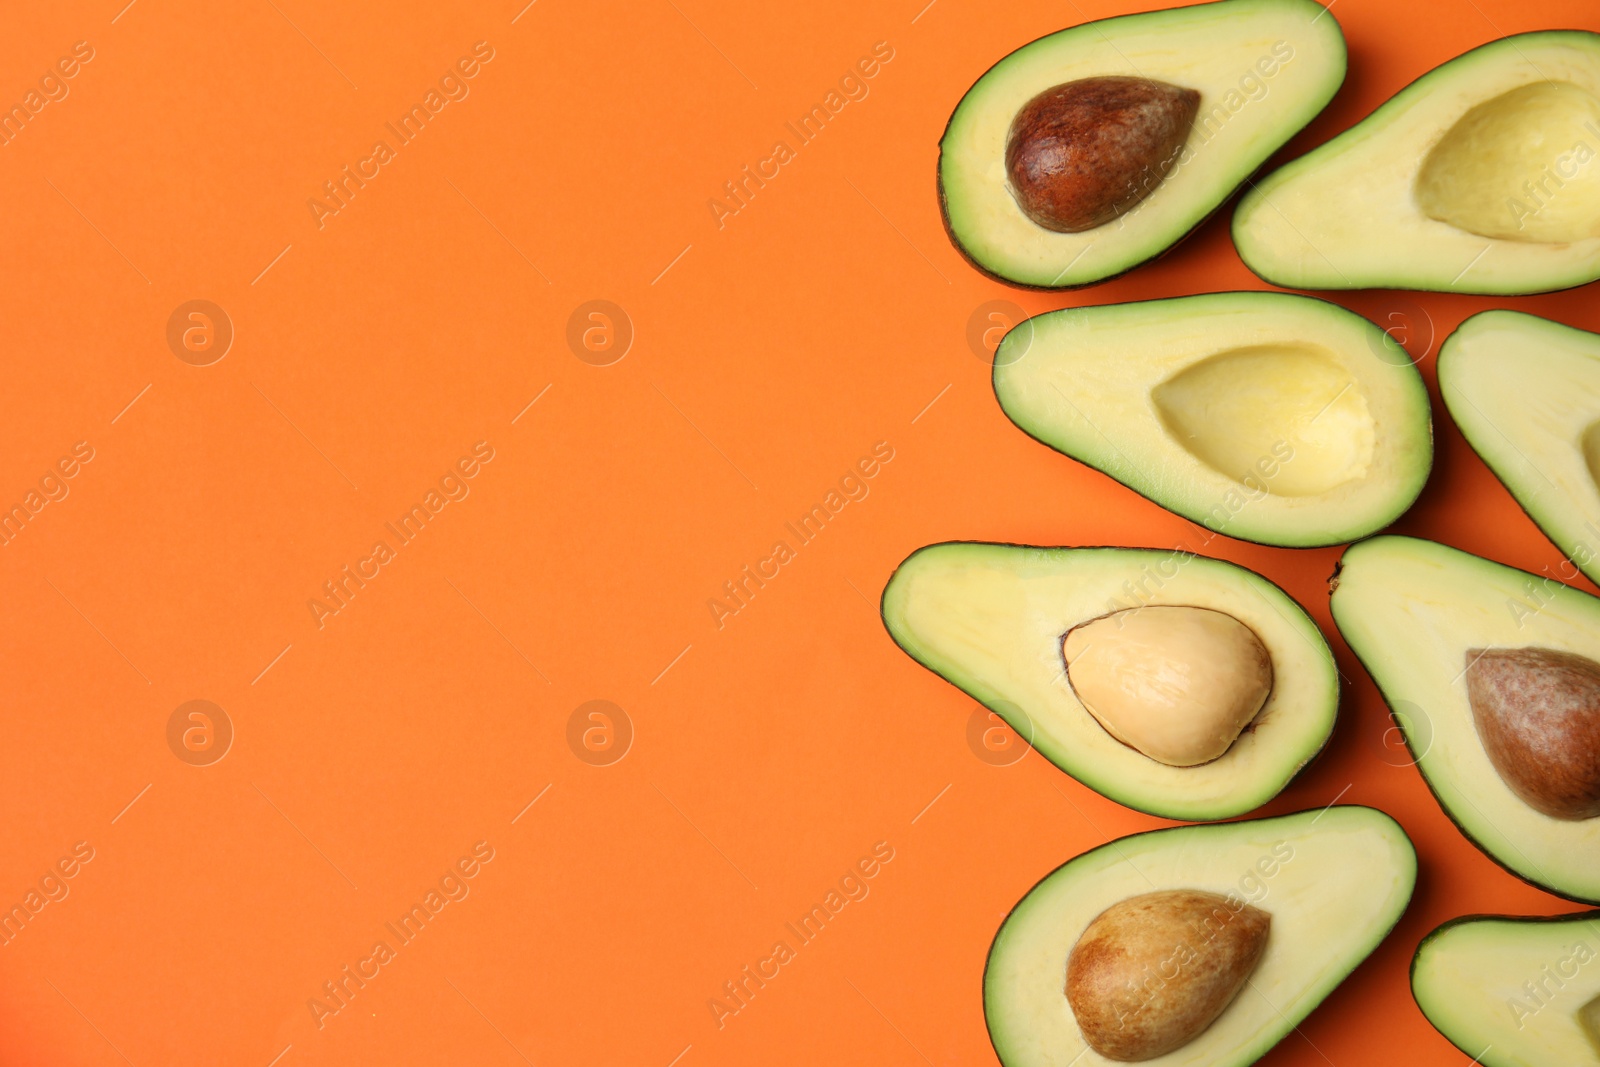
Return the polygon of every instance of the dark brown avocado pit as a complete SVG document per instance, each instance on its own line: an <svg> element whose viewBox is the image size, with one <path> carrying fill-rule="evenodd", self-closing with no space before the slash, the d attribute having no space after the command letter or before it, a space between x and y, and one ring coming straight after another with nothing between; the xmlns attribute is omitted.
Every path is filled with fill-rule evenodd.
<svg viewBox="0 0 1600 1067"><path fill-rule="evenodd" d="M1007 139L1005 159L1008 184L1021 210L1036 224L1055 232L1082 232L1115 220L1149 195L1169 174L1189 136L1201 99L1197 91L1142 77L1105 76L1071 81L1046 90L1027 102L1014 118Z"/></svg>
<svg viewBox="0 0 1600 1067"><path fill-rule="evenodd" d="M1065 992L1079 1028L1089 1046L1106 1059L1127 1062L1150 1060L1181 1047L1205 1031L1234 999L1265 952L1271 921L1270 914L1237 898L1195 889L1173 889L1138 895L1113 905L1090 922L1068 957Z"/></svg>
<svg viewBox="0 0 1600 1067"><path fill-rule="evenodd" d="M1489 759L1509 788L1533 808L1553 818L1576 821L1600 817L1600 663L1574 653L1535 647L1515 649L1470 650L1466 653L1468 697L1476 728Z"/></svg>

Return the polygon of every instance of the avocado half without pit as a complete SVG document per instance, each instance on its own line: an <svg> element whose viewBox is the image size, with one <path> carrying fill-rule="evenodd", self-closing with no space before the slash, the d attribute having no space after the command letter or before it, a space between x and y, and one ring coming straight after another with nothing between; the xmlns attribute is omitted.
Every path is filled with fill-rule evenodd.
<svg viewBox="0 0 1600 1067"><path fill-rule="evenodd" d="M1159 255L1199 225L1267 158L1323 108L1344 79L1345 44L1336 20L1312 0L1220 0L1214 3L1112 18L1073 27L1029 43L1001 60L977 81L958 104L940 142L939 188L946 229L957 248L978 268L1003 281L1040 288L1069 288L1104 281Z"/></svg>
<svg viewBox="0 0 1600 1067"><path fill-rule="evenodd" d="M1571 899L1600 904L1600 720L1600 600L1546 575L1534 575L1431 542L1387 535L1356 544L1345 553L1333 583L1332 612L1338 628L1380 688L1420 770L1446 813L1479 848L1521 878Z"/></svg>
<svg viewBox="0 0 1600 1067"><path fill-rule="evenodd" d="M1570 287L1600 278L1600 34L1582 31L1544 31L1505 37L1445 63L1405 88L1356 126L1268 176L1243 197L1234 217L1233 236L1242 258L1258 275L1279 286L1322 289L1401 288L1489 294L1533 293Z"/></svg>
<svg viewBox="0 0 1600 1067"><path fill-rule="evenodd" d="M1558 1064L1562 1067L1600 1067L1600 956L1600 911L1559 917L1467 916L1443 924L1422 940L1410 967L1413 998L1434 1027L1462 1051L1486 1067L1521 1067Z"/></svg>
<svg viewBox="0 0 1600 1067"><path fill-rule="evenodd" d="M1026 433L1214 532L1273 545L1304 547L1341 543L1372 533L1400 516L1419 495L1432 463L1432 418L1423 380L1403 348L1371 322L1334 304L1297 294L1230 292L1124 304L1065 309L1026 320L1008 333L995 352L992 384L1003 411Z"/></svg>
<svg viewBox="0 0 1600 1067"><path fill-rule="evenodd" d="M993 1046L1005 1067L1062 1067L1157 1060L1166 1067L1242 1067L1259 1059L1319 1004L1385 937L1405 910L1414 886L1417 860L1409 840L1393 819L1368 807L1336 806L1281 817L1159 830L1118 839L1075 858L1045 877L1013 908L994 938L984 976L985 1014Z"/></svg>
<svg viewBox="0 0 1600 1067"><path fill-rule="evenodd" d="M901 564L883 592L882 615L890 635L910 656L997 713L1048 760L1084 784L1129 807L1172 819L1217 820L1244 814L1271 799L1324 747L1334 725L1338 699L1337 671L1318 628L1292 599L1265 578L1233 564L1180 551L1110 548L1032 548L1001 544L949 543L922 548Z"/></svg>
<svg viewBox="0 0 1600 1067"><path fill-rule="evenodd" d="M1600 582L1600 335L1520 312L1492 310L1469 317L1443 344L1436 367L1444 404L1468 442L1531 517L1571 562L1562 565L1560 577L1571 580L1579 569L1593 581Z"/></svg>

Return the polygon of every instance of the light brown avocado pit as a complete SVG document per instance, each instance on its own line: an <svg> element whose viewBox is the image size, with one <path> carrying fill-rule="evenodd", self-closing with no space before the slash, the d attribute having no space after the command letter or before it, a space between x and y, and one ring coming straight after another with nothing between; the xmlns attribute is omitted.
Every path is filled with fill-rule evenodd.
<svg viewBox="0 0 1600 1067"><path fill-rule="evenodd" d="M1082 232L1115 220L1150 194L1169 174L1189 136L1201 97L1197 91L1141 77L1103 76L1063 83L1038 94L1020 109L1010 127L1004 156L1008 183L1019 208L1037 225L1056 232Z"/></svg>
<svg viewBox="0 0 1600 1067"><path fill-rule="evenodd" d="M1269 696L1273 681L1271 657L1255 632L1231 615L1211 609L1178 605L1154 605L1111 613L1071 629L1062 640L1069 685L1091 715L1115 738L1158 762L1181 768L1206 763L1223 755L1262 708Z"/></svg>
<svg viewBox="0 0 1600 1067"><path fill-rule="evenodd" d="M1508 787L1530 806L1553 818L1575 821L1600 817L1600 663L1574 653L1535 647L1466 651L1466 681L1475 726L1489 759Z"/></svg>
<svg viewBox="0 0 1600 1067"><path fill-rule="evenodd" d="M1578 1009L1577 1013L1580 1026L1597 1052L1600 1056L1600 995L1598 995Z"/></svg>
<svg viewBox="0 0 1600 1067"><path fill-rule="evenodd" d="M1149 1060L1182 1047L1203 1032L1230 1004L1260 960L1267 944L1271 915L1237 898L1194 889L1173 889L1126 898L1095 917L1078 940L1068 957L1065 992L1083 1038L1101 1057L1126 1062Z"/></svg>

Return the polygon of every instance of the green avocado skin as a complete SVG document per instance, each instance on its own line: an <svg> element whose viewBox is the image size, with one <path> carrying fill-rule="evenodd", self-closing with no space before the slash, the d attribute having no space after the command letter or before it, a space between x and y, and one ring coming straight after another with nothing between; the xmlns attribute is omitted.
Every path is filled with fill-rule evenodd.
<svg viewBox="0 0 1600 1067"><path fill-rule="evenodd" d="M1425 971L1428 956L1457 932L1479 928L1497 928L1496 934L1514 942L1561 931L1581 931L1592 937L1600 933L1600 909L1552 916L1524 916L1476 913L1459 916L1440 924L1423 937L1413 955L1409 970L1409 983L1414 1003L1439 1033L1469 1059L1486 1067L1526 1067L1528 1060L1506 1052L1500 1042L1490 1041L1487 1046L1471 1047L1474 1043L1445 1017L1452 991L1430 989ZM1484 959L1484 967L1491 971L1501 969L1501 961ZM1593 1051L1595 1062L1600 1062L1600 1047ZM1502 1021L1508 1035L1513 1033L1509 1023ZM1473 975L1463 975L1465 981L1473 982ZM1566 947L1564 937L1555 947Z"/></svg>
<svg viewBox="0 0 1600 1067"><path fill-rule="evenodd" d="M975 81L953 109L939 143L940 163L936 168L935 190L943 228L954 249L975 269L991 279L1017 289L1044 292L1071 291L1109 282L1165 255L1199 229L1257 173L1269 157L1314 120L1330 102L1343 83L1347 67L1346 44L1336 19L1311 0L1213 0L1209 3L1104 18L1077 25L1034 39L996 62ZM1035 277L993 261L970 247L959 218L964 206L947 184L944 161L952 140L952 133L967 110L983 100L989 79L1028 52L1051 48L1069 49L1085 41L1115 40L1119 33L1159 26L1173 15L1190 16L1205 8L1238 7L1238 18L1248 17L1247 8L1305 10L1310 21L1328 23L1327 32L1318 45L1329 50L1336 62L1331 76L1292 118L1256 147L1251 156L1238 161L1230 185L1205 200L1180 229L1148 241L1113 265L1090 273L1072 273L1069 267L1047 279L1044 272ZM1102 74L1126 73L1121 71L1097 71Z"/></svg>

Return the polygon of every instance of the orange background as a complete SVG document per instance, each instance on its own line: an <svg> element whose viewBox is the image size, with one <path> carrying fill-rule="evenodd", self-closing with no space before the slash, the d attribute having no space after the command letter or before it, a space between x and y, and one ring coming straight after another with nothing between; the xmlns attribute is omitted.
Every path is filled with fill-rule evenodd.
<svg viewBox="0 0 1600 1067"><path fill-rule="evenodd" d="M0 954L0 1063L13 1064L681 1063L992 1063L979 998L986 947L1005 911L1048 869L1109 837L1163 825L1091 793L1031 753L1011 767L983 763L966 740L973 702L899 653L881 628L875 601L893 566L920 544L957 537L1048 544L1194 545L1201 530L1021 435L999 412L966 331L974 309L995 298L1038 310L1261 285L1233 253L1226 209L1163 261L1087 292L1013 292L969 269L943 238L934 192L935 147L949 111L974 78L1010 49L1056 28L1155 4L1133 2L750 5L707 0L324 5L301 1L110 0L14 6L0 35L0 100L20 99L80 39L95 56L0 154L6 387L0 394L0 504L18 503L79 440L95 455L0 555L6 729L0 751L0 906L16 904L81 840L95 856ZM1332 630L1324 585L1340 550L1279 550L1217 539L1206 548L1278 580L1322 623L1348 680L1342 722L1325 756L1266 812L1359 801L1396 814L1422 855L1417 897L1393 937L1264 1063L1463 1062L1411 1004L1406 966L1422 934L1461 912L1574 910L1504 873L1457 834L1394 747L1379 695ZM1507 32L1599 25L1589 0L1338 0L1352 65L1343 91L1281 159L1323 142L1437 63ZM1436 402L1438 459L1427 493L1397 527L1537 571L1561 558L1466 447ZM1504 305L1600 329L1592 289L1520 300L1360 292L1332 298L1408 333L1430 382L1437 341L1472 311ZM880 441L895 451L869 488L719 630L706 604ZM707 1004L881 840L895 851L869 888L720 1030ZM394 561L320 628L307 603L480 440L495 456ZM707 204L880 40L895 54L829 127L719 229ZM495 859L320 1030L307 1003L480 840ZM453 101L320 230L307 204L481 40L495 53ZM191 298L222 306L237 334L223 360L197 368L167 348L167 317ZM635 339L622 360L595 367L568 350L568 316L594 298L625 308ZM222 707L236 734L220 762L193 767L167 747L168 717L195 698ZM632 750L608 767L581 762L567 741L574 708L612 700L633 724Z"/></svg>

